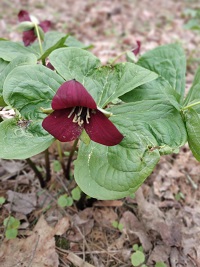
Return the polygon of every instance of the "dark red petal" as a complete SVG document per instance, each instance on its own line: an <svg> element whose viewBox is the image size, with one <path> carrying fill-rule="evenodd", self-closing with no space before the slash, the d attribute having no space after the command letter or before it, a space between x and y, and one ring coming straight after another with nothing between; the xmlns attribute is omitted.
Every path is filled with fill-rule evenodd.
<svg viewBox="0 0 200 267"><path fill-rule="evenodd" d="M48 68L52 70L55 70L54 66L49 62L48 62L46 66Z"/></svg>
<svg viewBox="0 0 200 267"><path fill-rule="evenodd" d="M141 46L141 42L137 40L137 42L136 40L137 45L132 51L136 57L138 54L139 54Z"/></svg>
<svg viewBox="0 0 200 267"><path fill-rule="evenodd" d="M97 113L93 114L91 112L91 117L89 120L89 124L85 123L84 127L90 138L95 142L108 146L113 146L118 144L122 141L123 137L123 136L118 130L112 122L101 112L97 110L94 111Z"/></svg>
<svg viewBox="0 0 200 267"><path fill-rule="evenodd" d="M65 82L60 86L55 95L52 101L52 108L55 110L64 109L66 108L78 106L85 107L92 109L96 109L97 107L95 101L82 84L75 80L71 80L66 82Z"/></svg>
<svg viewBox="0 0 200 267"><path fill-rule="evenodd" d="M49 31L49 30L51 27L51 21L47 20L43 21L38 25L42 28L42 30L45 32Z"/></svg>
<svg viewBox="0 0 200 267"><path fill-rule="evenodd" d="M73 117L72 115L69 119L68 116L72 110L70 109L66 109L64 110L56 110L43 120L42 124L43 128L57 139L62 142L67 142L72 141L79 137L83 129L76 123L72 123Z"/></svg>
<svg viewBox="0 0 200 267"><path fill-rule="evenodd" d="M36 39L37 38L35 34L34 29L32 30L24 31L23 34L23 41L25 46L28 46L33 43Z"/></svg>
<svg viewBox="0 0 200 267"><path fill-rule="evenodd" d="M24 10L21 10L18 14L18 18L19 22L27 21L31 21L30 17L28 12Z"/></svg>

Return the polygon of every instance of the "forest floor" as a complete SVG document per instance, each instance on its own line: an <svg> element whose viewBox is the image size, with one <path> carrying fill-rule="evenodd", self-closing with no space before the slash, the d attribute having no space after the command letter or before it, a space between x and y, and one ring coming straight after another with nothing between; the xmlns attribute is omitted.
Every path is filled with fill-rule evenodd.
<svg viewBox="0 0 200 267"><path fill-rule="evenodd" d="M131 256L135 244L142 245L146 266L151 267L163 263L172 267L179 266L200 267L200 164L192 155L186 144L177 155L163 156L154 171L136 193L134 198L128 197L120 200L110 201L96 201L88 200L81 204L76 202L66 208L60 208L57 201L60 194L65 193L70 194L75 185L74 180L67 182L61 171L54 168L51 180L46 188L41 188L32 171L26 161L10 160L0 160L0 196L5 198L6 202L0 206L0 233L1 237L0 262L0 267L24 266L43 267L69 266L100 267L125 267L131 266ZM177 41L181 43L185 51L187 59L186 88L190 87L198 65L200 33L185 29L184 26L188 19L186 13L188 8L194 9L200 7L199 1L147 0L86 0L68 0L64 1L46 0L0 0L0 36L18 41L21 37L20 33L16 33L15 27L19 10L24 9L36 16L41 20L48 19L54 22L54 29L71 34L81 41L94 46L91 50L104 64L124 51L133 49L137 40L141 41L141 54L158 46L172 43ZM10 214L21 221L18 237L9 241L4 238L5 232L3 221ZM42 154L32 158L41 169L45 169ZM52 166L57 158L56 148L52 146L50 150Z"/></svg>

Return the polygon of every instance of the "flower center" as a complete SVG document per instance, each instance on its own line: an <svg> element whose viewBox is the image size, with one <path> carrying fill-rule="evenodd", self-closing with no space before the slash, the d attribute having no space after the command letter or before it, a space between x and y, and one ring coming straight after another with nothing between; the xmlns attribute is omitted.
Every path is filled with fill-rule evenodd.
<svg viewBox="0 0 200 267"><path fill-rule="evenodd" d="M76 106L76 107L73 108L68 116L69 119L73 114L74 116L72 122L77 123L78 123L79 126L81 126L86 122L88 125L89 123L90 114L90 110L89 108Z"/></svg>

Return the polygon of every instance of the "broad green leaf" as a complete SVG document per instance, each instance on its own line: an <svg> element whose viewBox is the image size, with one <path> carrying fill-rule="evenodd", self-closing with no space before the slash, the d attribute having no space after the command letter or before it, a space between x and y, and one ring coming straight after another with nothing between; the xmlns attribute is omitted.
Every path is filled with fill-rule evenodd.
<svg viewBox="0 0 200 267"><path fill-rule="evenodd" d="M1 57L0 60L0 75L1 73L6 67L9 63L10 62L3 60Z"/></svg>
<svg viewBox="0 0 200 267"><path fill-rule="evenodd" d="M33 54L26 54L28 55L24 55L18 56L11 61L4 69L1 73L0 76L0 96L2 93L3 89L3 85L5 80L7 76L12 70L18 66L25 65L35 65L37 63L37 59L35 55Z"/></svg>
<svg viewBox="0 0 200 267"><path fill-rule="evenodd" d="M164 79L160 76L159 78L155 80L140 86L137 88L127 93L120 97L124 102L134 102L144 100L160 100L171 104L178 110L180 110L179 97L175 90L173 90L169 83Z"/></svg>
<svg viewBox="0 0 200 267"><path fill-rule="evenodd" d="M189 91L184 101L184 106L186 106L195 102L200 101L200 68L199 68L196 73L194 78L192 86Z"/></svg>
<svg viewBox="0 0 200 267"><path fill-rule="evenodd" d="M138 62L139 65L157 73L158 74L168 81L171 86L180 96L180 101L182 101L184 96L185 85L185 81L186 63L185 54L183 48L177 43L173 44L171 44L163 46L160 46L154 49L149 51L146 53L141 57L140 58Z"/></svg>
<svg viewBox="0 0 200 267"><path fill-rule="evenodd" d="M54 95L57 90L64 81L62 78L53 71L41 65L37 65L33 66L28 65L26 66L20 66L14 69L7 77L4 83L3 94L4 99L7 104L17 109L25 119L29 119L33 120L38 119L43 119L45 115L42 113L41 108L48 108L51 106L51 102Z"/></svg>
<svg viewBox="0 0 200 267"><path fill-rule="evenodd" d="M64 80L76 79L83 82L85 77L89 76L94 70L95 69L100 67L101 65L100 60L91 53L87 51L83 50L79 48L61 48L54 51L52 52L49 57L51 63L55 68L58 72L61 75L66 79Z"/></svg>
<svg viewBox="0 0 200 267"><path fill-rule="evenodd" d="M97 103L98 107L103 107L125 93L132 90L137 87L143 84L153 80L157 78L157 75L155 73L129 62L125 63L121 63L114 66L101 66L99 59L95 57L92 53L78 48L60 48L50 54L50 61L57 71L62 76L67 80L75 79L82 83L90 93L93 97Z"/></svg>
<svg viewBox="0 0 200 267"><path fill-rule="evenodd" d="M6 104L2 96L0 96L0 107L5 107L6 105Z"/></svg>
<svg viewBox="0 0 200 267"><path fill-rule="evenodd" d="M2 59L6 61L10 61L17 57L18 56L23 56L31 53L29 49L21 44L15 42L7 41L0 41L0 59Z"/></svg>
<svg viewBox="0 0 200 267"><path fill-rule="evenodd" d="M5 80L3 94L6 103L19 111L22 118L22 124L16 119L4 121L0 125L0 136L4 136L0 140L0 158L15 159L22 159L30 157L43 151L50 146L55 139L43 129L41 125L42 121L46 115L41 110L41 108L49 108L53 97L60 86L64 81L59 75L47 68L41 65L27 66L20 66L11 71Z"/></svg>
<svg viewBox="0 0 200 267"><path fill-rule="evenodd" d="M44 37L43 48L44 53L43 54L40 58L41 59L45 59L50 53L56 49L57 49L64 46L64 44L68 36L68 35L55 31L50 31L46 33Z"/></svg>
<svg viewBox="0 0 200 267"><path fill-rule="evenodd" d="M10 119L4 121L0 123L0 137L1 135L0 144L0 158L7 159L23 159L28 158L37 154L45 150L51 145L54 140L54 138L50 135L43 129L41 125L41 121L30 121L27 126L22 126L18 123L16 119Z"/></svg>
<svg viewBox="0 0 200 267"><path fill-rule="evenodd" d="M185 115L186 127L188 136L188 140L189 146L195 158L199 161L200 161L200 118L198 113L194 109L190 108L183 114Z"/></svg>
<svg viewBox="0 0 200 267"><path fill-rule="evenodd" d="M87 45L81 42L74 37L70 35L66 40L65 43L66 46L71 47L75 47L84 49L88 49L94 47L91 45Z"/></svg>
<svg viewBox="0 0 200 267"><path fill-rule="evenodd" d="M92 197L100 199L115 199L124 197L136 191L152 171L159 160L160 154L167 153L171 153L186 142L187 138L185 127L180 114L174 107L161 101L150 101L139 101L135 103L131 103L113 107L110 111L114 114L110 119L125 137L119 145L111 147L102 146L91 141L89 145L81 144L77 160L75 162L75 178L77 183L83 192ZM162 150L167 146L167 151Z"/></svg>

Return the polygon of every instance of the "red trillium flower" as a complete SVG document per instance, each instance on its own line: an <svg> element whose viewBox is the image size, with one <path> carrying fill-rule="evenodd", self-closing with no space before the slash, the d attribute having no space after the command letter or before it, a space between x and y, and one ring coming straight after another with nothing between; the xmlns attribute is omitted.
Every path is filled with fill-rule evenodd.
<svg viewBox="0 0 200 267"><path fill-rule="evenodd" d="M112 122L98 109L96 104L94 100L82 84L75 80L69 80L71 81L64 82L59 88L54 97L52 101L52 109L54 110L49 116L44 119L42 124L43 128L47 131L57 139L62 142L68 142L77 139L81 134L84 128L92 141L108 146L112 146L116 145L122 141L123 136L118 130Z"/></svg>
<svg viewBox="0 0 200 267"><path fill-rule="evenodd" d="M34 26L33 29L28 30L23 32L23 41L25 46L28 46L32 44L37 38L36 33L35 35ZM24 10L21 10L18 14L18 18L19 22L31 21L31 18L28 12ZM43 20L45 21L41 21L38 25L44 32L46 32L50 29L51 25L51 22L48 20Z"/></svg>

